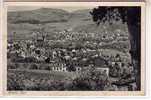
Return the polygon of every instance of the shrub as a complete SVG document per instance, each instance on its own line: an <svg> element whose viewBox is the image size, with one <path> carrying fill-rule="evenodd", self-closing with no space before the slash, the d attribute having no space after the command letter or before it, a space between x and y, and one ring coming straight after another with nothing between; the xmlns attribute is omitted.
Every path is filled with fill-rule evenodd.
<svg viewBox="0 0 151 100"><path fill-rule="evenodd" d="M31 64L30 69L38 69L38 66L35 64Z"/></svg>

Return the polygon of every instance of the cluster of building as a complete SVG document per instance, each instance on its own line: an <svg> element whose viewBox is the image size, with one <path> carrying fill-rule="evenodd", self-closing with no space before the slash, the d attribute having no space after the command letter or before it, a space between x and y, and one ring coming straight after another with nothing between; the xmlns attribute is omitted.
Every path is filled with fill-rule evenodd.
<svg viewBox="0 0 151 100"><path fill-rule="evenodd" d="M90 44L92 46L99 45L103 45L103 42L100 41L103 39L107 39L111 40L110 38L113 38L113 41L116 36L114 36L114 35L109 38L107 37L109 35L99 37L98 34L88 33L87 34L83 33L73 32L64 31L56 34L56 37L58 37L54 40L48 40L47 37L48 35L40 33L33 33L33 39L31 40L26 40L18 41L8 42L8 47L7 51L10 56L15 54L16 55L16 59L23 58L21 59L29 58L33 58L37 60L33 63L51 63L55 64L56 63L60 63L60 65L52 67L52 70L57 71L66 71L71 70L80 71L84 68L90 65L95 66L97 69L104 68L108 71L106 72L109 73L109 64L113 66L114 66L116 61L120 67L121 65L124 61L124 60L120 55L116 57L108 55L110 56L105 55L102 53L103 49L102 50L94 47L95 48L90 48L86 47L85 48L86 44ZM52 44L57 41L58 41L63 44L62 45L67 45L63 43L69 43L69 45L67 47L63 46L59 48L59 46L55 48L52 48ZM76 45L76 41L77 42L81 39L89 39L80 44L84 46L81 48L76 48L80 45ZM95 42L90 40L94 38L98 38L99 42Z"/></svg>

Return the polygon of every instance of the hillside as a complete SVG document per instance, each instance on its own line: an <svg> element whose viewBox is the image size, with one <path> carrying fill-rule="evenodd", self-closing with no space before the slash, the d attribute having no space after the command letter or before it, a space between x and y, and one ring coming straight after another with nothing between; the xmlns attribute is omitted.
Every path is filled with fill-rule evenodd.
<svg viewBox="0 0 151 100"><path fill-rule="evenodd" d="M62 31L65 29L71 28L74 30L72 31L81 32L89 32L100 33L102 34L106 32L104 31L108 31L108 33L112 33L118 29L122 30L125 35L128 35L127 29L126 25L125 25L120 22L118 22L113 25L110 25L109 27L108 23L102 24L100 26L96 26L96 24L92 21L91 16L89 13L90 9L80 10L75 11L70 13L64 10L58 9L44 8L40 8L42 9L38 9L30 11L24 11L12 12L8 12L8 37L11 37L13 34L13 32L17 32L16 33L19 38L21 38L23 37L24 39L29 37L32 31L39 28L40 27L44 27L46 32L48 32L48 34L52 34L55 32ZM39 25L40 24L42 25Z"/></svg>
<svg viewBox="0 0 151 100"><path fill-rule="evenodd" d="M25 11L13 12L9 12L8 15L8 22L17 24L22 23L37 24L47 23L58 22L64 22L68 21L69 14L67 14L69 13L65 11L60 9L43 8L42 8L40 9L29 11Z"/></svg>

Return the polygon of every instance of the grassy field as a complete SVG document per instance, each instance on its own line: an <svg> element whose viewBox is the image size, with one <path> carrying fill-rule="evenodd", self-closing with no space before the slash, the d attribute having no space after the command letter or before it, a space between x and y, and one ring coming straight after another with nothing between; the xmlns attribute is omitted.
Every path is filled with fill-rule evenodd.
<svg viewBox="0 0 151 100"><path fill-rule="evenodd" d="M50 79L57 80L72 79L76 78L77 76L78 78L79 73L75 72L63 72L53 71L39 70L35 70L23 69L25 70L17 69L8 69L8 72L6 72L10 74L11 73L20 73L25 75L26 76L27 75L33 77L44 77L42 78L46 77Z"/></svg>

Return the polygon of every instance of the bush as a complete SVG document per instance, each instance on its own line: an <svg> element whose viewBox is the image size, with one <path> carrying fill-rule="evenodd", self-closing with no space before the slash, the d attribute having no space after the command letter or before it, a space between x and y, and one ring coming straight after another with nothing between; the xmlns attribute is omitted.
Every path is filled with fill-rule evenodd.
<svg viewBox="0 0 151 100"><path fill-rule="evenodd" d="M31 64L30 68L28 69L38 69L38 65L36 64Z"/></svg>

